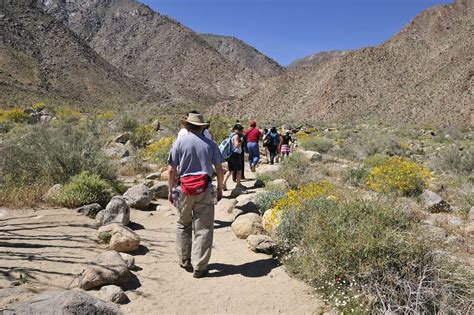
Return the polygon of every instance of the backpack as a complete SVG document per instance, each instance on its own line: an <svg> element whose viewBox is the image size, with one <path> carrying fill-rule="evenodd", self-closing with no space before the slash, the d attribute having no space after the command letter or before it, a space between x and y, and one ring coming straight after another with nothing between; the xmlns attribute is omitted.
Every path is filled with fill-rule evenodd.
<svg viewBox="0 0 474 315"><path fill-rule="evenodd" d="M266 147L272 143L272 140L269 134L267 134L264 138L262 143L263 147Z"/></svg>
<svg viewBox="0 0 474 315"><path fill-rule="evenodd" d="M230 136L223 140L219 146L219 149L224 159L226 160L231 156L234 151L233 145L232 143L232 139L235 134L236 133L232 133Z"/></svg>
<svg viewBox="0 0 474 315"><path fill-rule="evenodd" d="M279 136L280 135L271 133L267 136L268 142L268 144L278 145L279 143Z"/></svg>

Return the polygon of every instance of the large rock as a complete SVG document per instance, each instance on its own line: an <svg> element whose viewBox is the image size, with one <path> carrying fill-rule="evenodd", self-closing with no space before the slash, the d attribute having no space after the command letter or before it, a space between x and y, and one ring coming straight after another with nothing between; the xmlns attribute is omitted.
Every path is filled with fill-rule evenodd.
<svg viewBox="0 0 474 315"><path fill-rule="evenodd" d="M85 314L98 314L109 315L122 314L121 312L114 304L100 300L90 295L83 292L73 291L61 291L59 292L49 292L34 296L31 300L19 303L14 305L10 308L5 310L3 314L24 314L47 315L51 314L66 315L72 314L76 315Z"/></svg>
<svg viewBox="0 0 474 315"><path fill-rule="evenodd" d="M106 301L107 301L119 304L123 304L128 302L129 300L127 296L123 290L119 287L115 285L106 285L108 286L103 286L100 290L101 297Z"/></svg>
<svg viewBox="0 0 474 315"><path fill-rule="evenodd" d="M233 213L232 212L237 204L237 200L235 199L221 199L216 206L216 211L220 212L231 213Z"/></svg>
<svg viewBox="0 0 474 315"><path fill-rule="evenodd" d="M49 189L43 197L43 201L50 203L54 203L59 195L63 187L61 184L55 184Z"/></svg>
<svg viewBox="0 0 474 315"><path fill-rule="evenodd" d="M120 223L124 225L128 225L130 221L130 208L126 202L123 198L118 196L114 196L108 204L105 210L101 211L97 214L96 219L100 220L101 224L104 225L112 223Z"/></svg>
<svg viewBox="0 0 474 315"><path fill-rule="evenodd" d="M256 172L257 174L266 175L270 175L270 174L278 172L280 168L280 165L276 164L277 165L261 165L261 166L257 168Z"/></svg>
<svg viewBox="0 0 474 315"><path fill-rule="evenodd" d="M113 140L113 142L116 143L126 144L132 137L132 133L130 132L126 132L116 136Z"/></svg>
<svg viewBox="0 0 474 315"><path fill-rule="evenodd" d="M118 160L129 156L130 152L126 145L119 143L114 143L107 147L104 151L105 155L110 158Z"/></svg>
<svg viewBox="0 0 474 315"><path fill-rule="evenodd" d="M107 244L108 249L117 251L118 252L129 252L138 249L140 243L140 239L139 235L129 228L122 225L118 223L113 223L100 227L98 231L98 240L103 243Z"/></svg>
<svg viewBox="0 0 474 315"><path fill-rule="evenodd" d="M124 193L123 198L129 206L133 208L147 210L152 200L151 190L144 184L139 184L130 188Z"/></svg>
<svg viewBox="0 0 474 315"><path fill-rule="evenodd" d="M231 226L232 230L237 237L241 239L245 239L251 235L256 235L263 234L264 230L262 225L262 221L261 217L257 214L253 213L246 213L248 214L243 214L237 217Z"/></svg>
<svg viewBox="0 0 474 315"><path fill-rule="evenodd" d="M167 199L168 197L168 187L169 187L167 182L163 181L163 182L154 183L156 184L150 188L151 195L153 199Z"/></svg>
<svg viewBox="0 0 474 315"><path fill-rule="evenodd" d="M422 194L421 196L423 200L424 204L424 207L429 211L433 213L442 212L449 212L451 209L449 204L440 197L440 196L433 192L425 189Z"/></svg>
<svg viewBox="0 0 474 315"><path fill-rule="evenodd" d="M126 263L129 270L133 270L131 269L135 268L135 260L134 256L131 255L126 253L120 252L119 253L120 255Z"/></svg>
<svg viewBox="0 0 474 315"><path fill-rule="evenodd" d="M161 172L154 172L156 173L152 173L146 176L146 179L149 180L160 180L161 174Z"/></svg>
<svg viewBox="0 0 474 315"><path fill-rule="evenodd" d="M101 205L96 203L88 205L87 205L77 208L76 211L77 212L83 215L87 216L91 218L95 218L98 212L99 212L103 209Z"/></svg>
<svg viewBox="0 0 474 315"><path fill-rule="evenodd" d="M258 213L258 208L256 202L257 194L249 194L247 195L243 195L238 197L237 200L237 204L235 208L239 210L241 210L245 213L253 212L254 213Z"/></svg>
<svg viewBox="0 0 474 315"><path fill-rule="evenodd" d="M275 179L268 184L268 187L271 187L271 189L276 190L280 190L285 191L289 189L290 189L290 184L284 179Z"/></svg>
<svg viewBox="0 0 474 315"><path fill-rule="evenodd" d="M129 270L126 263L117 251L106 251L95 257L82 273L79 280L79 285L81 289L88 290L106 285L113 284L120 285L126 283L130 276Z"/></svg>
<svg viewBox="0 0 474 315"><path fill-rule="evenodd" d="M161 125L159 121L160 120L156 120L151 124L152 128L156 131L159 131L161 127Z"/></svg>
<svg viewBox="0 0 474 315"><path fill-rule="evenodd" d="M321 161L322 159L322 155L318 152L314 151L300 150L300 151L309 161L314 162Z"/></svg>
<svg viewBox="0 0 474 315"><path fill-rule="evenodd" d="M250 235L247 239L247 244L249 248L250 249L255 252L259 253L263 253L271 255L274 252L276 244L269 236L265 235Z"/></svg>

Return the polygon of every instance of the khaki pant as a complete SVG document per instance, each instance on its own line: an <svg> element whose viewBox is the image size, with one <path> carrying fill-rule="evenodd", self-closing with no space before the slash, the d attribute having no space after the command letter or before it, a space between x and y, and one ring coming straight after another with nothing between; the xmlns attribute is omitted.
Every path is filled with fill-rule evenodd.
<svg viewBox="0 0 474 315"><path fill-rule="evenodd" d="M177 229L176 250L179 257L182 261L190 259L195 270L206 270L210 259L213 240L214 220L214 204L212 194L212 189L207 189L207 191L195 196L188 196L181 194L179 201L179 218L177 224ZM192 240L192 234L193 224L195 229L194 240Z"/></svg>

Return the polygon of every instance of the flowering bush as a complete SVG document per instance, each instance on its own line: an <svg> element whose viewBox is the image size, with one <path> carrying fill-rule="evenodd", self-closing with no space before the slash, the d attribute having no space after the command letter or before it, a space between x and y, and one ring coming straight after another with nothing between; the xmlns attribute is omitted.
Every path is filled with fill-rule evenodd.
<svg viewBox="0 0 474 315"><path fill-rule="evenodd" d="M326 180L319 183L311 183L301 187L297 190L293 189L287 192L285 196L277 201L273 202L274 207L266 212L265 213L263 223L266 230L270 232L274 230L276 226L279 226L281 214L287 211L300 211L302 206L306 201L320 197L329 196L334 190L334 186Z"/></svg>
<svg viewBox="0 0 474 315"><path fill-rule="evenodd" d="M367 186L374 191L387 193L392 192L400 193L404 195L415 195L421 193L423 189L427 187L429 181L432 177L430 171L415 162L406 160L399 157L392 157L380 165L375 167L368 175Z"/></svg>
<svg viewBox="0 0 474 315"><path fill-rule="evenodd" d="M133 145L137 147L141 147L141 148L146 146L147 142L151 140L155 132L154 128L150 125L139 125L134 128L131 141Z"/></svg>
<svg viewBox="0 0 474 315"><path fill-rule="evenodd" d="M107 121L112 119L113 117L113 113L109 111L105 111L107 112L98 113L96 117L101 120L107 120Z"/></svg>
<svg viewBox="0 0 474 315"><path fill-rule="evenodd" d="M144 153L145 157L156 163L162 164L166 164L168 155L172 145L175 139L172 137L162 137L156 142L149 144L145 149Z"/></svg>
<svg viewBox="0 0 474 315"><path fill-rule="evenodd" d="M68 107L61 107L54 110L57 118L60 120L68 122L73 122L78 121L81 119L82 115L78 110Z"/></svg>
<svg viewBox="0 0 474 315"><path fill-rule="evenodd" d="M5 122L20 123L28 121L29 117L22 109L16 108L11 108L13 109L8 109L4 110L0 109L0 122Z"/></svg>

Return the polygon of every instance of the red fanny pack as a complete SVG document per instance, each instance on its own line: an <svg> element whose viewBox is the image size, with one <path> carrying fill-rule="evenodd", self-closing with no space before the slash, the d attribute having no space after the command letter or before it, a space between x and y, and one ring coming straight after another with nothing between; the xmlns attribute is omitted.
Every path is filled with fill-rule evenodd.
<svg viewBox="0 0 474 315"><path fill-rule="evenodd" d="M182 192L186 195L197 195L203 192L207 189L209 181L209 176L206 174L202 175L191 175L183 177L180 178L180 184Z"/></svg>

